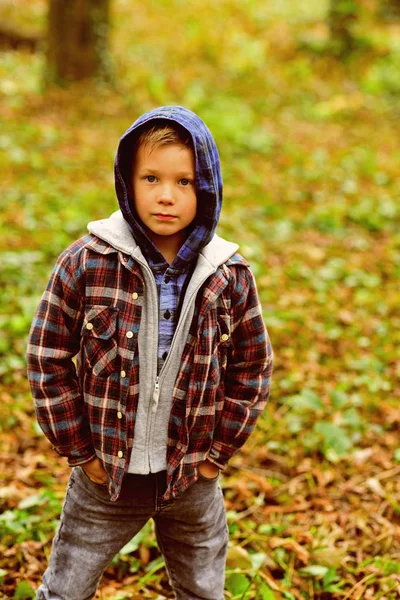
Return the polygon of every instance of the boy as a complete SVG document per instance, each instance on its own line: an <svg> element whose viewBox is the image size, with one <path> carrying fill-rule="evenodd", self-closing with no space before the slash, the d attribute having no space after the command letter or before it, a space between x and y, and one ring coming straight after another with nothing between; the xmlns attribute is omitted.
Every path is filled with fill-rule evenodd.
<svg viewBox="0 0 400 600"><path fill-rule="evenodd" d="M73 467L49 564L36 598L43 600L85 600L93 597L104 569L118 551L153 517L157 538L176 599L222 600L227 542L226 515L217 476L250 435L268 397L272 355L253 278L247 262L237 252L238 246L214 235L222 203L222 183L217 149L209 130L198 116L183 107L162 107L143 114L121 138L115 162L115 181L120 210L108 219L89 223L89 234L71 245L59 258L32 325L28 350L28 372L39 424L57 452Z"/></svg>

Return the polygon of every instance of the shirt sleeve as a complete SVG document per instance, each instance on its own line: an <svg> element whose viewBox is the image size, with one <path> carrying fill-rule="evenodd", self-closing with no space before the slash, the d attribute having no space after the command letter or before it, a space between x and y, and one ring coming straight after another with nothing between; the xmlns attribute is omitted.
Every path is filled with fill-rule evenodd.
<svg viewBox="0 0 400 600"><path fill-rule="evenodd" d="M71 466L85 463L95 456L88 424L84 416L82 396L73 357L78 353L80 345L80 333L83 319L82 310L82 298L76 282L77 268L73 265L70 253L66 250L59 258L40 302L30 330L27 352L28 376L39 425L56 450L60 455L68 457L68 461Z"/></svg>
<svg viewBox="0 0 400 600"><path fill-rule="evenodd" d="M221 469L225 468L229 459L241 448L255 428L256 420L265 407L270 391L273 355L269 337L263 320L261 307L253 274L248 268L239 268L232 296L232 317L231 346L225 376L225 399L221 417L215 431L212 445L207 458Z"/></svg>

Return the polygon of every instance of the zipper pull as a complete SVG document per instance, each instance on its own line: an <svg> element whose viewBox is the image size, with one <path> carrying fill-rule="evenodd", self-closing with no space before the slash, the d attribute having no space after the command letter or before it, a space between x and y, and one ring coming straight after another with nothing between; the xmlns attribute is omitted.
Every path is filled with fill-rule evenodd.
<svg viewBox="0 0 400 600"><path fill-rule="evenodd" d="M155 382L155 384L153 394L153 404L152 411L154 414L157 410L159 399L160 390L159 385L159 378L157 375Z"/></svg>

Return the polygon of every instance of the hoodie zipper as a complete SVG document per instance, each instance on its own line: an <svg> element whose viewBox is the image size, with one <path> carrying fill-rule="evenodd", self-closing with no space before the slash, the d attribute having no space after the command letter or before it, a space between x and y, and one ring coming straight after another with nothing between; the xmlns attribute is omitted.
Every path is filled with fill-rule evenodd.
<svg viewBox="0 0 400 600"><path fill-rule="evenodd" d="M153 393L153 401L152 412L154 413L157 411L160 393L159 380L159 376L157 376L155 382Z"/></svg>
<svg viewBox="0 0 400 600"><path fill-rule="evenodd" d="M177 334L181 328L188 312L193 299L204 282L212 273L212 271L204 275L192 293L184 309L181 313L179 321L175 330L171 345L166 359L159 374L156 376L153 389L152 400L153 398L152 412L156 413L158 407L160 394L160 379L168 364L174 349L175 344L178 337ZM149 272L150 278L154 282L153 291L155 287L156 296L157 298L157 290L153 274L148 264L141 261L137 261Z"/></svg>
<svg viewBox="0 0 400 600"><path fill-rule="evenodd" d="M191 303L193 298L197 293L204 281L208 278L209 274L208 274L196 289L192 293L185 307L185 310L181 314L181 318L180 318L176 328L174 334L167 358L164 363L160 372L156 377L153 390L153 399L152 412L156 413L158 406L159 402L160 390L160 378L169 362L169 358L173 353L175 342L178 337L179 329L184 325L182 325L185 320L187 312L189 311Z"/></svg>

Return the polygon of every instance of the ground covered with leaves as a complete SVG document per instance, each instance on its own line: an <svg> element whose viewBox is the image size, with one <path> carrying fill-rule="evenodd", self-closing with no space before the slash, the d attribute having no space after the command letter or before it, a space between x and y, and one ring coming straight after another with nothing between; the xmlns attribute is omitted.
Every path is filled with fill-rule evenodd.
<svg viewBox="0 0 400 600"><path fill-rule="evenodd" d="M220 148L225 185L224 209L218 234L236 241L254 269L275 356L273 394L255 433L221 478L231 535L226 580L226 598L274 600L396 600L400 589L400 459L399 356L400 194L399 105L400 97L399 22L369 18L352 57L339 61L329 50L325 3L259 2L252 0L135 3L113 0L112 65L114 76L112 84L83 84L60 90L42 89L43 54L3 51L0 63L0 160L2 167L0 227L0 476L0 598L32 599L48 559L69 470L37 428L25 374L24 352L31 319L57 255L72 241L84 234L87 221L106 216L116 208L113 186L113 157L120 135L140 113L160 104L182 104L197 112L208 123ZM150 523L113 561L103 579L98 597L107 600L172 597ZM5 0L0 15L21 28L44 30L45 0L21 1L24 10Z"/></svg>

